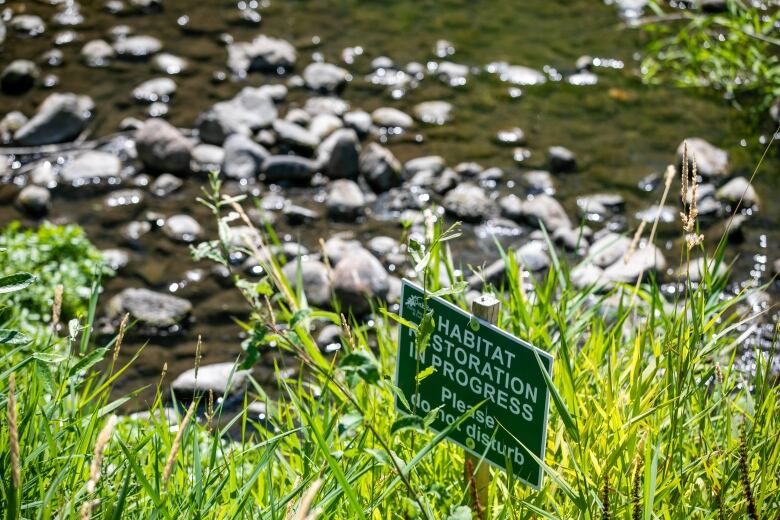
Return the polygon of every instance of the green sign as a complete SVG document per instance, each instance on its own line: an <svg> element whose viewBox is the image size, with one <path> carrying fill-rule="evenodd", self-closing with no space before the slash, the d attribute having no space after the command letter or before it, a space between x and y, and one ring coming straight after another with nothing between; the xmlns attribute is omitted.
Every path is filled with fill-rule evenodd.
<svg viewBox="0 0 780 520"><path fill-rule="evenodd" d="M518 479L537 489L541 486L542 472L541 465L529 455L529 451L543 462L545 450L549 395L541 365L551 375L553 360L552 356L437 297L428 297L427 309L432 312L434 329L424 352L417 352L414 330L406 326L400 326L396 382L412 409L408 408L396 397L396 406L401 412L425 417L431 410L441 407L431 426L435 431L442 431L475 406L481 404L472 415L449 433L448 437L470 453L497 467L511 470ZM405 320L420 325L425 307L422 289L404 279L400 314Z"/></svg>

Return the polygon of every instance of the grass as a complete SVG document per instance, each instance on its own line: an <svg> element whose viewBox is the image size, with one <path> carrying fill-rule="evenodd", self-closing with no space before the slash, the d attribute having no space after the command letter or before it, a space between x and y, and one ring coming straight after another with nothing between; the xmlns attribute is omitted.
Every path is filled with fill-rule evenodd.
<svg viewBox="0 0 780 520"><path fill-rule="evenodd" d="M226 215L234 211L248 225L238 198L222 198L217 180L203 200L220 220L220 240L197 247L196 253L229 266L228 253L238 247L262 260L267 276L260 281L235 278L252 311L244 354L236 365L251 366L258 353L273 344L298 356L302 370L294 378L277 371L279 397L273 401L253 379L236 413L218 396L199 395L188 409L177 407L172 414L167 374L162 373L148 419L121 414L125 406L133 403L134 394L114 397L111 388L133 364L118 366L115 361L122 339L96 344L88 317L62 335L40 326L28 343L0 345L0 406L4 411L0 436L0 500L6 518L161 518L277 519L332 518L472 518L462 451L420 424L401 421L392 404L397 391L393 383L397 327L388 314L377 313L369 323L343 318L337 304L332 311L310 308L301 290L283 276L280 259L262 254L275 237L268 229L263 240L231 245ZM780 406L767 357L760 353L754 375L734 370L743 326L757 318L740 308L748 293L726 293L726 279L714 275L722 258L722 246L699 283L686 282L673 299L667 298L651 275L643 284L574 289L566 260L557 256L551 246L553 265L544 277L524 278L512 251L502 251L507 268L504 286L492 289L502 303L497 325L555 355L544 482L539 492L520 485L504 472L492 470L486 519L548 518L773 518L780 509ZM438 222L426 228L426 241L411 248L426 289L465 307L467 302L459 284L449 291L440 284L442 268L453 283L458 266L448 248L458 233L443 231ZM326 358L316 346L312 325L327 322L342 326L342 352ZM253 400L266 404L263 417L246 409ZM19 317L11 311L3 328L13 328ZM94 308L99 293L95 288L84 308ZM13 463L14 437L18 438L19 465ZM692 254L683 247L680 265ZM15 391L9 389L9 376L15 376Z"/></svg>

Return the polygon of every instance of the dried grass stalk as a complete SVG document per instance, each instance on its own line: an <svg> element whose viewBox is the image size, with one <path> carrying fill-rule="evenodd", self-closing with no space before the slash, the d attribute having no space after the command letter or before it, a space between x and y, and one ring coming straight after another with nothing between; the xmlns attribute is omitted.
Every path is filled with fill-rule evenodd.
<svg viewBox="0 0 780 520"><path fill-rule="evenodd" d="M171 475L176 458L181 445L182 438L187 426L193 415L196 407L196 403L194 400L190 405L184 418L180 424L170 452L166 460L162 478L163 488L165 488Z"/></svg>

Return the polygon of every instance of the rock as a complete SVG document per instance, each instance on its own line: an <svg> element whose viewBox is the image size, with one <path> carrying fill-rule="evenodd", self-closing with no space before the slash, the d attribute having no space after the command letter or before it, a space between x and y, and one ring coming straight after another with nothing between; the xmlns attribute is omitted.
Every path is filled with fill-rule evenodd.
<svg viewBox="0 0 780 520"><path fill-rule="evenodd" d="M151 224L147 221L132 221L120 228L120 235L131 243L137 242L144 235L151 231Z"/></svg>
<svg viewBox="0 0 780 520"><path fill-rule="evenodd" d="M321 216L317 212L299 205L287 204L283 210L283 214L290 225L298 225L312 222L318 219Z"/></svg>
<svg viewBox="0 0 780 520"><path fill-rule="evenodd" d="M238 370L235 362L225 362L200 366L197 370L193 368L181 374L173 381L171 386L175 394L185 397L191 397L197 394L205 394L212 392L216 400L237 392L244 387L251 370Z"/></svg>
<svg viewBox="0 0 780 520"><path fill-rule="evenodd" d="M379 193L389 190L391 188L401 185L403 179L401 175L401 164L389 150L375 143L371 143L364 148L359 160L359 167L360 171L373 191Z"/></svg>
<svg viewBox="0 0 780 520"><path fill-rule="evenodd" d="M256 178L262 170L263 164L271 155L262 145L256 143L249 138L242 134L231 134L224 143L224 158L221 169L222 173L229 178L238 179Z"/></svg>
<svg viewBox="0 0 780 520"><path fill-rule="evenodd" d="M179 189L183 185L183 181L179 178L168 173L164 173L157 178L150 186L150 192L157 197L165 197Z"/></svg>
<svg viewBox="0 0 780 520"><path fill-rule="evenodd" d="M191 303L185 299L162 293L155 292L144 288L126 288L110 300L108 305L110 317L121 318L124 314L129 313L132 319L139 321L142 325L153 327L169 327L181 323L190 313L192 309Z"/></svg>
<svg viewBox="0 0 780 520"><path fill-rule="evenodd" d="M80 96L70 93L55 93L50 95L42 102L34 116L14 134L14 139L19 145L32 146L59 143L74 139L84 130L93 113L94 105L92 99L87 96Z"/></svg>
<svg viewBox="0 0 780 520"><path fill-rule="evenodd" d="M328 193L326 202L329 216L336 219L353 220L359 216L362 212L366 203L365 198L360 188L356 182L348 179L339 179L330 183L328 187Z"/></svg>
<svg viewBox="0 0 780 520"><path fill-rule="evenodd" d="M223 148L218 146L207 144L198 144L192 148L191 154L190 169L196 173L207 173L213 171L220 171L223 162L225 157L225 152Z"/></svg>
<svg viewBox="0 0 780 520"><path fill-rule="evenodd" d="M100 218L107 222L125 222L135 217L142 207L144 202L144 195L142 191L138 189L121 189L110 192L103 200L104 211Z"/></svg>
<svg viewBox="0 0 780 520"><path fill-rule="evenodd" d="M33 185L28 185L21 190L16 199L16 203L20 210L26 214L34 218L38 218L46 215L49 211L51 207L51 195L48 189L44 187Z"/></svg>
<svg viewBox="0 0 780 520"><path fill-rule="evenodd" d="M163 231L167 236L173 240L183 242L192 242L199 238L203 233L202 227L195 219L188 215L180 214L167 218L163 227Z"/></svg>
<svg viewBox="0 0 780 520"><path fill-rule="evenodd" d="M716 147L705 140L697 137L688 138L679 145L677 150L678 164L682 164L685 143L687 142L688 148L689 172L692 172L692 165L693 157L695 156L698 174L706 178L722 177L728 175L729 171L729 157L726 151Z"/></svg>
<svg viewBox="0 0 780 520"><path fill-rule="evenodd" d="M81 185L113 178L118 178L121 176L122 166L120 159L116 156L110 153L99 151L85 151L79 153L73 160L65 165L60 173L61 181L74 185Z"/></svg>
<svg viewBox="0 0 780 520"><path fill-rule="evenodd" d="M466 177L476 177L482 172L484 168L479 164L475 162L462 162L455 166L454 171L459 175Z"/></svg>
<svg viewBox="0 0 780 520"><path fill-rule="evenodd" d="M161 53L154 56L152 60L152 64L155 69L166 74L173 75L184 73L189 67L188 61L184 58L168 53Z"/></svg>
<svg viewBox="0 0 780 520"><path fill-rule="evenodd" d="M675 272L675 277L679 280L683 281L688 280L693 283L698 283L704 280L705 264L705 257L700 257L691 260L686 264L678 268ZM710 276L718 278L724 276L728 271L727 265L722 262L718 263L716 268L716 261L712 258L706 261L707 269Z"/></svg>
<svg viewBox="0 0 780 520"><path fill-rule="evenodd" d="M481 187L468 183L463 183L447 193L442 203L443 207L450 213L460 219L467 222L479 222L492 215L494 204Z"/></svg>
<svg viewBox="0 0 780 520"><path fill-rule="evenodd" d="M325 264L319 261L311 260L307 260L299 262L294 260L289 262L282 268L282 272L294 288L298 290L298 273L300 268L302 286L307 302L316 307L328 307L332 296L332 288L329 269Z"/></svg>
<svg viewBox="0 0 780 520"><path fill-rule="evenodd" d="M482 171L478 176L479 182L483 184L490 184L494 185L498 182L502 180L504 176L504 171L497 167L492 167Z"/></svg>
<svg viewBox="0 0 780 520"><path fill-rule="evenodd" d="M505 62L495 62L487 65L486 70L491 73L497 74L502 81L520 86L526 86L537 85L545 83L547 78L544 74L534 69L528 67L516 65L511 65Z"/></svg>
<svg viewBox="0 0 780 520"><path fill-rule="evenodd" d="M118 248L104 249L100 253L104 260L104 264L114 271L119 271L128 265L130 260L130 254L126 251Z"/></svg>
<svg viewBox="0 0 780 520"><path fill-rule="evenodd" d="M0 90L5 93L15 95L21 94L33 87L40 74L40 70L36 64L29 60L19 59L13 61L5 68L0 76Z"/></svg>
<svg viewBox="0 0 780 520"><path fill-rule="evenodd" d="M523 201L517 195L511 194L501 198L499 201L499 206L501 211L501 215L514 221L518 222L523 219L523 211L522 213Z"/></svg>
<svg viewBox="0 0 780 520"><path fill-rule="evenodd" d="M527 200L522 203L521 211L524 219L531 225L537 227L543 224L548 233L553 233L560 228L571 228L572 226L570 219L561 205L557 200L550 196L541 194Z"/></svg>
<svg viewBox="0 0 780 520"><path fill-rule="evenodd" d="M88 41L81 49L81 56L86 65L90 67L97 68L108 66L116 55L114 48L107 42L101 39Z"/></svg>
<svg viewBox="0 0 780 520"><path fill-rule="evenodd" d="M596 220L601 220L609 217L612 213L620 211L624 208L625 202L622 196L618 194L602 193L577 197L577 205L584 215L594 215L600 217Z"/></svg>
<svg viewBox="0 0 780 520"><path fill-rule="evenodd" d="M525 144L526 142L524 131L518 127L498 131L495 137L495 142L498 144L508 146L516 146Z"/></svg>
<svg viewBox="0 0 780 520"><path fill-rule="evenodd" d="M271 98L261 90L250 87L246 87L230 100L217 103L199 116L197 123L201 140L207 143L221 145L230 134L237 133L250 136L257 130L270 126L277 117L277 110Z"/></svg>
<svg viewBox="0 0 780 520"><path fill-rule="evenodd" d="M362 110L357 110L355 111L348 112L343 115L344 123L355 131L358 136L366 136L370 131L372 124L371 115Z"/></svg>
<svg viewBox="0 0 780 520"><path fill-rule="evenodd" d="M343 128L344 124L342 120L336 116L329 114L319 114L312 118L308 126L308 130L320 140L324 139L337 130Z"/></svg>
<svg viewBox="0 0 780 520"><path fill-rule="evenodd" d="M302 126L306 126L312 121L312 117L309 113L304 110L300 108L291 108L287 113L284 118L284 120Z"/></svg>
<svg viewBox="0 0 780 520"><path fill-rule="evenodd" d="M16 131L27 123L28 119L22 112L16 111L9 111L0 121L0 143L4 143L6 144L11 142Z"/></svg>
<svg viewBox="0 0 780 520"><path fill-rule="evenodd" d="M29 181L34 184L52 189L56 187L58 179L51 161L43 159L45 160L37 161L29 172Z"/></svg>
<svg viewBox="0 0 780 520"><path fill-rule="evenodd" d="M362 248L362 244L356 240L349 240L340 235L334 235L324 242L323 253L330 263L333 266L337 265L342 259L349 255L354 251Z"/></svg>
<svg viewBox="0 0 780 520"><path fill-rule="evenodd" d="M451 86L462 86L466 84L469 73L469 67L465 65L455 63L447 61L443 61L436 66L435 71L435 75L442 81Z"/></svg>
<svg viewBox="0 0 780 520"><path fill-rule="evenodd" d="M553 173L575 172L577 168L576 160L573 152L562 146L553 146L548 149L548 157L550 169Z"/></svg>
<svg viewBox="0 0 780 520"><path fill-rule="evenodd" d="M129 0L129 4L136 10L143 13L157 12L163 9L163 0Z"/></svg>
<svg viewBox="0 0 780 520"><path fill-rule="evenodd" d="M553 179L550 172L542 170L535 170L524 173L521 181L528 186L529 194L542 194L551 195L555 193L555 188Z"/></svg>
<svg viewBox="0 0 780 520"><path fill-rule="evenodd" d="M718 199L727 201L733 203L737 203L741 200L744 206L754 206L759 204L759 198L757 192L748 180L743 177L736 177L725 184L718 189L715 194Z"/></svg>
<svg viewBox="0 0 780 520"><path fill-rule="evenodd" d="M418 157L407 161L404 165L404 172L407 177L412 177L421 172L430 172L434 177L442 173L446 166L444 158L437 155L429 156Z"/></svg>
<svg viewBox="0 0 780 520"><path fill-rule="evenodd" d="M334 270L332 278L334 291L337 298L346 309L350 309L355 315L362 315L368 312L371 307L370 302L376 299L382 299L386 297L389 290L389 277L380 261L365 249L360 248L352 251L337 264Z"/></svg>
<svg viewBox="0 0 780 520"><path fill-rule="evenodd" d="M603 277L604 273L603 269L590 262L584 262L573 268L570 274L570 279L575 288L582 290L604 282Z"/></svg>
<svg viewBox="0 0 780 520"><path fill-rule="evenodd" d="M341 335L343 331L341 327L332 323L325 326L318 335L316 341L318 346L322 351L327 353L331 352L335 352L342 349L341 340Z"/></svg>
<svg viewBox="0 0 780 520"><path fill-rule="evenodd" d="M273 128L277 135L280 142L285 144L295 150L301 151L307 154L311 154L320 143L318 138L306 129L294 123L278 119L273 122Z"/></svg>
<svg viewBox="0 0 780 520"><path fill-rule="evenodd" d="M310 64L304 69L303 78L306 86L310 89L323 93L331 93L341 91L350 77L349 73L347 70L332 64L315 62Z"/></svg>
<svg viewBox="0 0 780 520"><path fill-rule="evenodd" d="M370 239L367 244L367 249L373 254L379 258L382 258L388 255L398 253L400 250L400 245L395 238L387 236L375 236Z"/></svg>
<svg viewBox="0 0 780 520"><path fill-rule="evenodd" d="M633 283L642 278L652 271L657 271L661 272L665 270L667 265L664 256L658 248L650 244L647 244L643 247L639 247L628 256L627 260L623 257L619 258L616 262L609 266L604 271L604 276L606 280L619 283Z"/></svg>
<svg viewBox="0 0 780 520"><path fill-rule="evenodd" d="M288 93L288 89L285 85L281 84L267 84L261 86L257 88L259 94L265 95L269 97L276 102L280 102L284 101L287 97Z"/></svg>
<svg viewBox="0 0 780 520"><path fill-rule="evenodd" d="M161 102L165 103L169 102L171 97L175 94L177 87L175 82L169 78L164 77L151 79L144 82L139 85L134 89L132 94L134 99L139 102L149 104L157 102Z"/></svg>
<svg viewBox="0 0 780 520"><path fill-rule="evenodd" d="M317 170L317 165L314 161L301 157L289 155L272 155L263 162L262 169L266 182L290 182L295 183L304 181L308 182Z"/></svg>
<svg viewBox="0 0 780 520"><path fill-rule="evenodd" d="M21 14L13 17L8 23L8 28L18 36L24 38L30 38L38 36L45 32L46 27L43 21L39 16Z"/></svg>
<svg viewBox="0 0 780 520"><path fill-rule="evenodd" d="M297 57L297 53L294 47L288 42L284 40L261 35L250 42L236 42L227 46L228 58L228 67L236 76L243 77L248 73L253 71L274 72L283 72L294 67Z"/></svg>
<svg viewBox="0 0 780 520"><path fill-rule="evenodd" d="M525 244L515 251L515 255L519 266L530 272L535 272L547 269L550 265L551 261L547 251L547 245L542 241L536 239Z"/></svg>
<svg viewBox="0 0 780 520"><path fill-rule="evenodd" d="M450 121L453 108L451 103L444 101L427 101L415 105L413 112L416 118L420 121L427 124L442 125Z"/></svg>
<svg viewBox="0 0 780 520"><path fill-rule="evenodd" d="M191 156L193 145L178 129L162 119L153 118L146 121L143 126L135 135L137 152L139 158L150 171L165 171L173 173L182 174L189 172Z"/></svg>
<svg viewBox="0 0 780 520"><path fill-rule="evenodd" d="M114 43L113 47L118 57L128 59L144 59L162 50L162 44L158 38L146 35L140 35L136 36L131 36L120 39Z"/></svg>
<svg viewBox="0 0 780 520"><path fill-rule="evenodd" d="M669 206L662 206L654 205L646 209L640 211L635 214L636 218L641 221L645 221L648 225L654 223L657 218L660 223L670 224L676 221L679 213L675 207Z"/></svg>
<svg viewBox="0 0 780 520"><path fill-rule="evenodd" d="M372 116L372 120L377 126L389 128L397 128L406 129L411 128L414 124L412 117L405 113L397 109L390 107L382 107L373 111Z"/></svg>
<svg viewBox="0 0 780 520"><path fill-rule="evenodd" d="M579 229L566 228L560 227L551 235L554 242L561 245L569 251L583 251L588 249L588 242L584 235L583 230Z"/></svg>
<svg viewBox="0 0 780 520"><path fill-rule="evenodd" d="M360 147L358 137L354 130L350 129L340 129L335 131L322 142L317 151L317 157L326 175L331 178L344 178L353 179L358 177L360 166Z"/></svg>
<svg viewBox="0 0 780 520"><path fill-rule="evenodd" d="M308 99L304 106L304 110L312 116L315 116L321 114L329 114L341 117L348 111L350 107L349 103L339 98L330 96L316 96Z"/></svg>
<svg viewBox="0 0 780 520"><path fill-rule="evenodd" d="M631 244L631 240L627 237L609 232L600 237L592 243L588 251L588 256L594 265L601 267L606 267L615 263L624 256Z"/></svg>
<svg viewBox="0 0 780 520"><path fill-rule="evenodd" d="M42 54L39 61L43 64L49 67L62 67L65 61L64 54L61 49L52 49Z"/></svg>

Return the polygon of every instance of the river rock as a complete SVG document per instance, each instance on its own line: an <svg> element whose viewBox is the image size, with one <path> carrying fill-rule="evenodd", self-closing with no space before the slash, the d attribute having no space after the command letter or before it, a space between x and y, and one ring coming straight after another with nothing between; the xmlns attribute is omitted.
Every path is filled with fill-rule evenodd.
<svg viewBox="0 0 780 520"><path fill-rule="evenodd" d="M373 111L372 115L372 119L375 124L380 127L395 128L407 129L412 127L414 124L412 117L401 111L392 107L382 107Z"/></svg>
<svg viewBox="0 0 780 520"><path fill-rule="evenodd" d="M575 172L577 168L576 160L574 154L568 149L562 146L553 146L548 149L548 157L550 169L553 173Z"/></svg>
<svg viewBox="0 0 780 520"><path fill-rule="evenodd" d="M367 243L367 249L373 254L379 258L383 258L389 255L399 253L401 249L399 242L395 238L388 236L373 236Z"/></svg>
<svg viewBox="0 0 780 520"><path fill-rule="evenodd" d="M542 194L551 195L555 193L555 185L550 172L542 170L535 170L524 173L520 180L528 187L529 194Z"/></svg>
<svg viewBox="0 0 780 520"><path fill-rule="evenodd" d="M666 261L660 249L650 244L648 244L641 246L627 256L629 258L622 257L604 270L604 275L605 279L612 282L625 283L634 283L639 279L645 277L649 272L654 271L663 272L667 267Z"/></svg>
<svg viewBox="0 0 780 520"><path fill-rule="evenodd" d="M304 69L303 78L305 83L308 88L322 93L328 93L337 92L343 89L350 76L348 71L333 64L315 62L310 64Z"/></svg>
<svg viewBox="0 0 780 520"><path fill-rule="evenodd" d="M329 214L332 218L346 220L353 220L359 216L362 212L366 203L365 197L357 183L348 179L339 179L329 183L327 198L326 202Z"/></svg>
<svg viewBox="0 0 780 520"><path fill-rule="evenodd" d="M403 181L401 174L401 165L391 151L375 143L371 143L364 148L360 156L359 165L360 171L373 191L377 193L384 192L392 188L400 185Z"/></svg>
<svg viewBox="0 0 780 520"><path fill-rule="evenodd" d="M524 131L518 127L501 130L495 135L495 143L505 146L516 146L526 144L526 139Z"/></svg>
<svg viewBox="0 0 780 520"><path fill-rule="evenodd" d="M178 174L184 174L189 172L190 163L193 144L175 127L166 121L158 118L147 119L144 125L135 135L137 152L139 158L150 171L165 171Z"/></svg>
<svg viewBox="0 0 780 520"><path fill-rule="evenodd" d="M625 204L624 198L620 194L600 193L589 195L577 197L576 203L583 215L593 215L599 217L598 220L604 219L610 216L612 213L620 211L624 208Z"/></svg>
<svg viewBox="0 0 780 520"><path fill-rule="evenodd" d="M0 90L5 93L15 95L21 94L33 87L40 74L40 70L36 64L30 60L18 59L13 61L5 68L0 76Z"/></svg>
<svg viewBox="0 0 780 520"><path fill-rule="evenodd" d="M81 49L81 56L85 64L90 67L96 68L105 67L111 64L111 60L117 55L114 49L107 41L100 39L88 41Z"/></svg>
<svg viewBox="0 0 780 520"><path fill-rule="evenodd" d="M366 314L370 309L370 302L375 299L385 299L389 290L389 277L380 261L367 250L360 248L351 251L349 255L342 258L336 266L333 273L333 286L336 297L346 309L350 309L356 315Z"/></svg>
<svg viewBox="0 0 780 520"><path fill-rule="evenodd" d="M51 207L51 194L47 188L35 185L28 185L21 190L16 199L16 203L21 211L34 218L38 218L46 215L49 211Z"/></svg>
<svg viewBox="0 0 780 520"><path fill-rule="evenodd" d="M200 366L198 369L190 369L179 375L171 384L172 389L178 397L190 398L197 394L213 393L215 399L219 399L224 396L228 396L239 391L244 387L251 372L250 370L238 370L235 362L224 362Z"/></svg>
<svg viewBox="0 0 780 520"><path fill-rule="evenodd" d="M302 287L308 303L316 307L325 307L329 305L332 295L332 286L330 278L330 272L327 266L322 262L314 260L307 260L299 262L294 260L289 262L282 268L282 272L294 288L297 290L298 286L298 271L300 268Z"/></svg>
<svg viewBox="0 0 780 520"><path fill-rule="evenodd" d="M183 242L192 242L199 238L203 233L202 227L194 218L188 215L180 214L167 218L163 227L163 231L167 236L173 240Z"/></svg>
<svg viewBox="0 0 780 520"><path fill-rule="evenodd" d="M445 83L451 86L462 86L466 84L469 73L469 66L448 61L444 61L435 66L435 76Z"/></svg>
<svg viewBox="0 0 780 520"><path fill-rule="evenodd" d="M741 200L744 206L751 206L759 204L759 198L757 192L749 181L743 177L736 177L728 182L717 190L715 195L718 199L727 201L735 204Z"/></svg>
<svg viewBox="0 0 780 520"><path fill-rule="evenodd" d="M726 176L729 172L729 159L728 152L715 146L703 139L695 137L688 138L679 145L677 150L678 164L682 164L684 148L686 141L688 146L689 171L691 171L693 158L695 156L697 167L697 172L705 178L714 178Z"/></svg>
<svg viewBox="0 0 780 520"><path fill-rule="evenodd" d="M501 215L514 221L518 222L523 219L523 214L522 210L523 204L523 200L515 194L510 194L499 199L499 206L501 213Z"/></svg>
<svg viewBox="0 0 780 520"><path fill-rule="evenodd" d="M189 62L184 58L168 53L161 53L154 56L152 63L153 67L160 72L171 75L177 75L186 72L189 67Z"/></svg>
<svg viewBox="0 0 780 520"><path fill-rule="evenodd" d="M277 135L280 142L285 144L295 150L310 154L314 151L319 144L319 139L306 129L294 123L279 119L273 121L273 128Z"/></svg>
<svg viewBox="0 0 780 520"><path fill-rule="evenodd" d="M570 228L561 227L552 232L552 238L555 243L562 246L569 251L580 251L587 250L588 246L588 242L584 235L583 231L579 228L574 229Z"/></svg>
<svg viewBox="0 0 780 520"><path fill-rule="evenodd" d="M42 102L34 116L14 134L14 139L19 145L34 146L58 143L74 139L84 130L94 111L94 103L90 97L67 93L55 93L50 95Z"/></svg>
<svg viewBox="0 0 780 520"><path fill-rule="evenodd" d="M505 62L494 62L486 65L486 70L491 73L497 74L502 81L516 85L521 86L539 85L545 83L547 78L544 74L534 69L525 66L515 65L511 65Z"/></svg>
<svg viewBox="0 0 780 520"><path fill-rule="evenodd" d="M435 125L442 125L450 121L453 108L451 103L444 101L427 101L415 105L413 112L416 118L423 123Z"/></svg>
<svg viewBox="0 0 780 520"><path fill-rule="evenodd" d="M290 155L273 155L264 160L262 167L262 172L265 178L266 182L290 182L294 183L303 182L308 182L317 170L318 166L316 162L306 158Z"/></svg>
<svg viewBox="0 0 780 520"><path fill-rule="evenodd" d="M343 116L344 123L355 131L359 136L364 137L369 133L372 125L371 115L362 110L356 110L345 113Z"/></svg>
<svg viewBox="0 0 780 520"><path fill-rule="evenodd" d="M354 251L363 247L359 241L349 239L349 235L337 234L325 241L323 248L323 253L330 263L333 266L337 265L340 261Z"/></svg>
<svg viewBox="0 0 780 520"><path fill-rule="evenodd" d="M132 36L120 39L114 43L113 47L118 57L128 59L144 59L162 50L162 44L159 39L152 36L144 35Z"/></svg>
<svg viewBox="0 0 780 520"><path fill-rule="evenodd" d="M108 249L100 250L101 255L103 258L104 264L114 271L118 272L129 264L130 260L130 254L125 250L117 248L112 248Z"/></svg>
<svg viewBox="0 0 780 520"><path fill-rule="evenodd" d="M60 173L60 177L63 182L75 185L81 185L113 178L120 178L122 171L122 165L120 159L113 154L101 151L85 151L77 154L73 160L65 165Z"/></svg>
<svg viewBox="0 0 780 520"><path fill-rule="evenodd" d="M343 330L340 326L331 323L322 328L317 337L316 342L321 351L328 353L335 352L342 349L341 338Z"/></svg>
<svg viewBox="0 0 780 520"><path fill-rule="evenodd" d="M445 170L446 164L444 158L437 155L433 155L431 156L424 156L411 159L404 164L404 171L406 176L410 178L421 172L430 172L435 177Z"/></svg>
<svg viewBox="0 0 780 520"><path fill-rule="evenodd" d="M270 126L277 117L277 110L271 98L261 90L250 87L246 87L230 100L217 103L199 116L197 123L201 140L207 143L221 145L229 134L237 133L249 136L258 130Z"/></svg>
<svg viewBox="0 0 780 520"><path fill-rule="evenodd" d="M193 147L191 154L190 169L196 173L207 173L213 171L220 171L223 162L225 157L225 150L221 147L209 144L198 144Z"/></svg>
<svg viewBox="0 0 780 520"><path fill-rule="evenodd" d="M664 206L654 205L639 211L634 215L638 220L646 222L648 224L653 224L657 218L660 223L669 224L674 223L678 217L678 210L674 207L667 205Z"/></svg>
<svg viewBox="0 0 780 520"><path fill-rule="evenodd" d="M468 222L479 222L485 219L491 215L494 204L481 187L468 183L463 183L458 186L447 193L442 203L443 207L450 213L461 220Z"/></svg>
<svg viewBox="0 0 780 520"><path fill-rule="evenodd" d="M549 234L553 233L560 228L571 228L572 226L570 219L561 205L557 200L548 195L540 194L523 201L521 208L523 219L527 221L530 225L538 227L542 223Z"/></svg>
<svg viewBox="0 0 780 520"><path fill-rule="evenodd" d="M0 143L9 144L13 139L13 137L17 130L23 126L28 122L28 118L21 111L11 111L6 113L0 121Z"/></svg>
<svg viewBox="0 0 780 520"><path fill-rule="evenodd" d="M570 279L574 287L580 290L588 288L604 282L604 272L602 268L597 266L590 262L586 261L576 266L570 273Z"/></svg>
<svg viewBox="0 0 780 520"><path fill-rule="evenodd" d="M188 316L192 309L191 303L185 299L162 293L155 292L144 288L126 288L110 300L108 306L110 316L118 318L129 312L131 319L138 320L141 324L152 327L168 327L180 323Z"/></svg>
<svg viewBox="0 0 780 520"><path fill-rule="evenodd" d="M293 204L286 204L282 212L287 221L287 223L294 226L313 222L320 218L320 214L318 212L302 206Z"/></svg>
<svg viewBox="0 0 780 520"><path fill-rule="evenodd" d="M166 197L183 186L183 182L180 178L168 173L164 173L155 179L149 187L151 193L158 197Z"/></svg>
<svg viewBox="0 0 780 520"><path fill-rule="evenodd" d="M704 271L708 270L711 277L721 277L729 271L727 265L723 262L718 263L716 268L716 261L712 258L705 260L704 256L691 260L686 264L678 268L675 272L675 277L679 280L683 281L688 280L694 283L698 283L704 280ZM705 262L706 262L707 269L705 269Z"/></svg>
<svg viewBox="0 0 780 520"><path fill-rule="evenodd" d="M329 96L315 96L308 99L304 105L304 110L310 114L313 117L320 114L329 114L341 117L349 111L350 107L349 103L337 97Z"/></svg>
<svg viewBox="0 0 780 520"><path fill-rule="evenodd" d="M142 191L138 189L121 189L113 191L105 196L103 201L104 211L101 218L108 222L127 222L137 215L143 206L144 202L144 195Z"/></svg>
<svg viewBox="0 0 780 520"><path fill-rule="evenodd" d="M46 28L45 24L39 16L33 15L20 14L13 17L8 23L8 27L16 35L23 38L30 38L38 36L44 33Z"/></svg>
<svg viewBox="0 0 780 520"><path fill-rule="evenodd" d="M149 104L157 102L167 103L175 93L177 89L176 83L170 78L162 77L164 78L156 78L148 80L142 83L135 88L132 93L134 99L139 102Z"/></svg>
<svg viewBox="0 0 780 520"><path fill-rule="evenodd" d="M549 267L551 262L545 242L538 240L534 240L525 244L516 250L515 254L518 264L527 271L536 272L544 270Z"/></svg>
<svg viewBox="0 0 780 520"><path fill-rule="evenodd" d="M627 237L612 232L608 232L597 238L591 245L588 251L588 256L595 265L603 268L615 263L624 256L631 244L631 240Z"/></svg>
<svg viewBox="0 0 780 520"><path fill-rule="evenodd" d="M244 77L248 73L253 71L276 72L283 72L293 67L297 59L297 53L294 47L288 42L284 40L263 35L261 35L250 42L236 42L227 46L228 57L227 62L230 70L239 77Z"/></svg>
<svg viewBox="0 0 780 520"><path fill-rule="evenodd" d="M256 143L246 136L242 134L237 133L229 136L224 143L224 158L221 169L222 173L229 178L240 179L256 178L262 170L263 162L271 156L270 152L260 144Z"/></svg>
<svg viewBox="0 0 780 520"><path fill-rule="evenodd" d="M322 142L317 151L317 157L326 175L331 178L344 178L353 179L358 177L360 165L359 163L360 157L360 146L358 137L354 130L345 128L336 130Z"/></svg>
<svg viewBox="0 0 780 520"><path fill-rule="evenodd" d="M340 118L331 114L318 114L317 116L313 117L308 125L308 130L320 140L323 140L337 130L344 127L344 123Z"/></svg>
<svg viewBox="0 0 780 520"><path fill-rule="evenodd" d="M285 114L284 120L302 126L306 126L312 121L312 117L309 113L304 110L300 108L292 108Z"/></svg>

